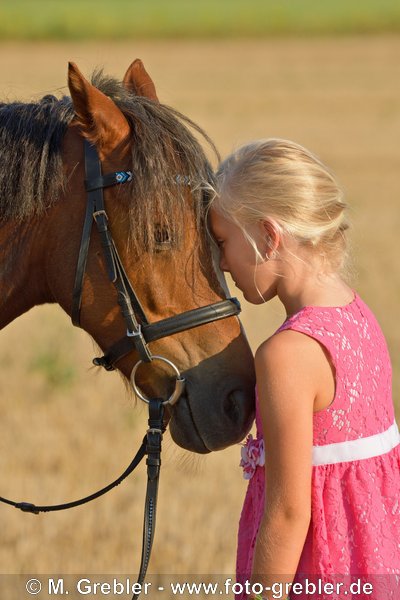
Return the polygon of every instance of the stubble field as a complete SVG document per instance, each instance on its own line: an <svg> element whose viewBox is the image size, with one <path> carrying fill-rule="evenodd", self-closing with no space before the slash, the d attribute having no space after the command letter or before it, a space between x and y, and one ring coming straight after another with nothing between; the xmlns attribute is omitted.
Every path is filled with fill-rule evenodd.
<svg viewBox="0 0 400 600"><path fill-rule="evenodd" d="M222 155L246 140L262 137L282 137L296 140L321 156L335 171L347 191L354 227L351 233L354 259L352 284L375 312L387 337L393 363L395 404L400 411L400 327L399 323L400 273L398 254L400 223L399 197L400 137L400 38L386 37L240 41L197 41L163 42L2 44L0 55L1 98L38 98L47 93L66 93L66 62L73 59L88 76L94 67L102 64L106 71L121 78L133 58L141 57L156 84L160 100L175 107L199 123L215 141ZM0 333L0 494L40 503L59 502L84 495L112 480L129 462L145 431L146 410L132 401L117 374L99 373L90 367L94 347L86 334L73 328L65 314L54 306L34 309ZM234 573L237 524L246 487L238 466L240 446L206 457L189 455L174 446L167 433L160 486L158 522L150 573L160 574ZM118 489L92 505L59 514L34 517L1 506L0 573L136 573L139 564L145 479L144 467ZM253 348L276 330L285 315L276 301L262 307L243 306L243 322Z"/></svg>

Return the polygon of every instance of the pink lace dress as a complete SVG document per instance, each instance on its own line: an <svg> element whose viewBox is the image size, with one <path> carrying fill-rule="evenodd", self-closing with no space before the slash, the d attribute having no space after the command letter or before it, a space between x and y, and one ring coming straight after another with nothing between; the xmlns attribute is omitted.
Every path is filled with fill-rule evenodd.
<svg viewBox="0 0 400 600"><path fill-rule="evenodd" d="M312 491L312 518L294 581L304 581L305 576L325 580L340 579L345 582L337 593L302 596L292 592L290 598L373 598L373 600L400 599L400 438L394 415L391 384L391 364L384 336L372 312L356 293L353 301L344 307L305 307L284 322L276 333L285 329L296 330L314 338L328 350L335 368L336 378L335 398L329 407L314 414L313 422ZM241 583L250 578L256 538L263 511L265 478L263 438L259 411L256 405L256 440L249 437L242 451L241 465L249 482L239 525L237 561L237 581ZM349 583L349 575L354 582L359 576L373 584L373 593L351 595L345 585ZM246 593L236 595L245 599Z"/></svg>

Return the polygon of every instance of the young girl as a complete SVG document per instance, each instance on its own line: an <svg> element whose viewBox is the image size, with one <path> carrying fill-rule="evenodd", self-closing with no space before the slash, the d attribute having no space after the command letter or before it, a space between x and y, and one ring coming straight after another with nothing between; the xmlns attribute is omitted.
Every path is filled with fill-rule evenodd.
<svg viewBox="0 0 400 600"><path fill-rule="evenodd" d="M229 273L247 301L258 305L278 296L288 315L282 326L258 348L255 357L257 379L256 440L249 437L242 451L242 467L249 482L239 526L236 593L239 598L287 598L333 599L370 598L377 600L400 597L400 440L391 395L391 366L386 342L374 314L341 276L346 266L347 251L346 232L347 227L346 204L334 176L320 160L304 148L290 141L273 139L254 142L239 149L222 163L218 173L219 190L210 207L211 231L220 248L220 267Z"/></svg>

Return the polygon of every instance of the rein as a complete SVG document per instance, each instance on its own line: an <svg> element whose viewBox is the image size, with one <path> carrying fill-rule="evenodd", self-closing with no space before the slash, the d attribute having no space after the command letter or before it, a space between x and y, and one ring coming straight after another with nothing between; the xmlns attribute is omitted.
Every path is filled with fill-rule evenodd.
<svg viewBox="0 0 400 600"><path fill-rule="evenodd" d="M118 302L127 327L126 335L114 343L103 356L93 359L93 365L104 367L107 371L114 370L117 362L132 351L136 350L140 358L132 370L131 381L136 395L148 404L149 411L148 428L140 447L130 464L118 478L98 491L81 499L63 504L38 506L29 502L17 502L0 496L0 501L26 512L37 514L44 512L52 512L76 507L98 498L117 486L133 472L146 454L147 456L147 485L144 515L142 552L138 580L139 585L144 582L154 538L162 438L166 428L163 422L165 404L173 404L178 401L185 387L185 380L173 362L161 356L152 355L148 343L196 327L239 314L241 309L239 301L235 298L229 298L216 303L195 309L152 323L148 321L144 310L130 282L119 256L111 233L108 227L108 218L104 204L103 189L131 181L132 171L120 171L102 175L99 157L95 146L85 140L85 187L87 194L87 202L72 298L71 320L75 326L80 326L83 283L86 267L93 221L95 224L101 240L109 279L117 290ZM176 378L174 393L166 400L159 398L147 398L136 385L135 376L139 365L143 362L149 363L155 360L160 360L166 363L174 370ZM134 594L131 600L137 600L140 594ZM177 176L177 181L181 181L181 176ZM187 180L183 176L183 182L187 184Z"/></svg>

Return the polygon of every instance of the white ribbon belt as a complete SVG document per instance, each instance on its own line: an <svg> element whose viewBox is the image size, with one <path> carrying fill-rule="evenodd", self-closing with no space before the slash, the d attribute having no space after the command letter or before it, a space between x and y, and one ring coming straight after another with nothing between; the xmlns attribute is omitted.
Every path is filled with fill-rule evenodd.
<svg viewBox="0 0 400 600"><path fill-rule="evenodd" d="M315 466L360 460L380 456L387 453L397 446L400 442L400 436L397 424L395 422L387 430L381 433L359 439L320 446L313 446L312 457L312 464Z"/></svg>

